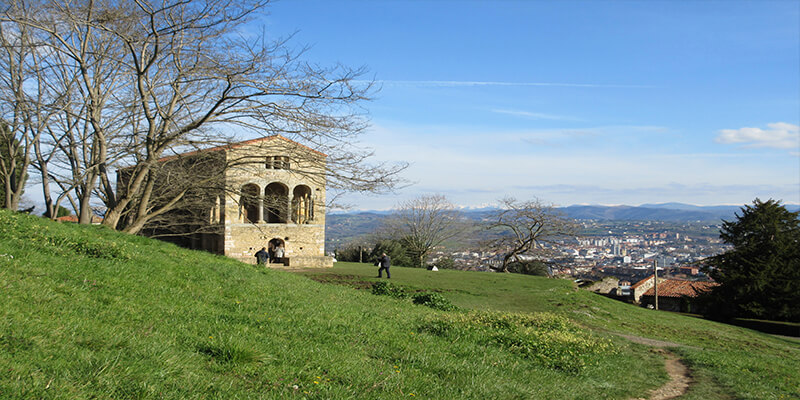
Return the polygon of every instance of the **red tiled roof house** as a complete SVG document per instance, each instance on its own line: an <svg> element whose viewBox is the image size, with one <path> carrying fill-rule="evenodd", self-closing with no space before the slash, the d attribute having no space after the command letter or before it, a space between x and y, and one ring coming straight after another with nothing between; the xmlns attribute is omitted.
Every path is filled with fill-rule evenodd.
<svg viewBox="0 0 800 400"><path fill-rule="evenodd" d="M695 281L680 280L659 278L658 283L658 302L660 310L682 312L699 312L699 305L696 300L698 296L710 290L719 284L715 282ZM640 290L633 289L635 300L643 306L654 306L655 302L655 290L653 282L653 275L638 282L634 285Z"/></svg>

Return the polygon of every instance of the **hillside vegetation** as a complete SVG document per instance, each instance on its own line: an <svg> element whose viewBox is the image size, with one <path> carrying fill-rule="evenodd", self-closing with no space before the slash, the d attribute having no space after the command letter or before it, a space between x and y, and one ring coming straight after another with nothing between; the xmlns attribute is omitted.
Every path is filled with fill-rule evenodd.
<svg viewBox="0 0 800 400"><path fill-rule="evenodd" d="M437 291L462 309L448 312L340 285L328 285L288 272L261 269L221 257L96 227L58 224L0 209L0 398L412 398L594 398L623 399L643 397L667 380L661 354L609 332L618 331L675 341L685 345L675 349L698 373L689 398L798 398L798 343L695 319L638 309L573 289L570 282L531 277L446 271L436 276L423 270L393 269L393 283L419 291ZM347 282L371 282L374 269L352 264L309 273Z"/></svg>
<svg viewBox="0 0 800 400"><path fill-rule="evenodd" d="M693 384L684 399L800 399L800 339L773 336L742 328L674 313L650 310L603 297L587 291L575 290L571 281L513 274L504 274L442 270L435 272L419 269L393 268L392 283L409 291L432 290L440 293L464 309L489 310L508 312L543 312L563 316L596 334L651 339L668 342L668 348L682 359L692 371ZM332 270L308 270L303 273L317 280L351 285L364 277L374 276L375 268L356 263L338 263ZM635 373L636 366L629 364L621 371L608 371L612 373Z"/></svg>

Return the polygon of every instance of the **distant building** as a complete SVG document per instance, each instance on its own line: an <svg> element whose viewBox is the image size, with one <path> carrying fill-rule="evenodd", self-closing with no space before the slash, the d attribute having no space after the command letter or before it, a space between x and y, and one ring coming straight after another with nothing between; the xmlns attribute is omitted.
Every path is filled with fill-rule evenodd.
<svg viewBox="0 0 800 400"><path fill-rule="evenodd" d="M618 241L612 244L612 255L616 256L620 256L621 254L621 247Z"/></svg>
<svg viewBox="0 0 800 400"><path fill-rule="evenodd" d="M699 275L700 271L700 268L696 266L682 266L678 268L679 272L690 276L694 276Z"/></svg>
<svg viewBox="0 0 800 400"><path fill-rule="evenodd" d="M658 278L658 301L660 310L682 312L701 312L700 305L694 300L700 295L719 285L720 284L714 282L692 281ZM631 286L632 293L634 300L644 306L654 306L655 300L654 276L652 275L643 279Z"/></svg>

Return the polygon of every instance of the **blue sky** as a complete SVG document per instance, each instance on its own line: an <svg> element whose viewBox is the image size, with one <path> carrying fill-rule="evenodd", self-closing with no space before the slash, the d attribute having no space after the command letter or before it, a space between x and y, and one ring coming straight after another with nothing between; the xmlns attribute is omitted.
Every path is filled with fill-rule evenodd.
<svg viewBox="0 0 800 400"><path fill-rule="evenodd" d="M523 199L537 198L555 204L637 204L675 201L700 205L750 203L755 197L780 199L789 204L800 202L800 1L406 1L284 0L272 4L262 21L270 35L283 36L296 32L291 44L311 46L304 58L323 65L366 66L382 87L375 100L366 104L373 125L359 144L373 148L379 160L411 162L403 176L414 184L387 195L346 197L358 209L389 209L403 199L441 192L461 206L480 207L508 195Z"/></svg>

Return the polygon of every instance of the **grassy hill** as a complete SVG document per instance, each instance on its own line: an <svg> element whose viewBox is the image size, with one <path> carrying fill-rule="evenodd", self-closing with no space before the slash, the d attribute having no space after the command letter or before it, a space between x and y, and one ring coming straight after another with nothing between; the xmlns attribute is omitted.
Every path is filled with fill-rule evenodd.
<svg viewBox="0 0 800 400"><path fill-rule="evenodd" d="M255 268L229 259L100 228L58 224L0 209L0 398L376 398L540 398L545 399L592 398L623 399L643 397L667 380L661 354L610 332L620 332L678 342L674 351L690 364L696 381L687 398L800 398L798 371L800 346L797 342L691 318L639 309L572 288L571 282L523 276L445 271L435 273L410 269L393 269L393 283L418 291L437 291L463 309L459 311L442 311L344 286L319 283L301 274L315 275L317 280L346 282L354 286L373 281L374 268L344 263L330 270L303 271L299 274Z"/></svg>

